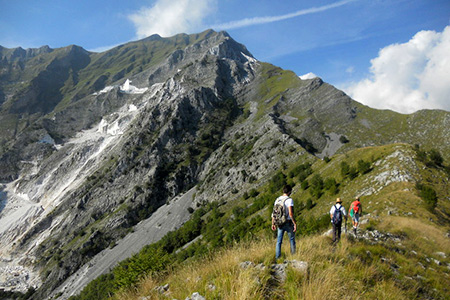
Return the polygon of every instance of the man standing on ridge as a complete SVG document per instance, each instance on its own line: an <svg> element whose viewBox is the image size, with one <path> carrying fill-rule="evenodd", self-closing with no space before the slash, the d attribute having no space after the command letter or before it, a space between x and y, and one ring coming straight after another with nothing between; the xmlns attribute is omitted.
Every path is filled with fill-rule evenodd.
<svg viewBox="0 0 450 300"><path fill-rule="evenodd" d="M353 200L349 210L349 213L352 219L353 230L356 237L357 233L357 228L359 224L359 220L360 216L362 213L362 206L359 197L356 197L354 202Z"/></svg>
<svg viewBox="0 0 450 300"><path fill-rule="evenodd" d="M342 202L341 198L337 198L336 200L336 204L331 207L330 212L331 221L333 225L333 243L337 243L340 239L341 233L341 227L343 219L345 218L345 222L347 222L347 217L345 208L342 206Z"/></svg>
<svg viewBox="0 0 450 300"><path fill-rule="evenodd" d="M291 254L294 254L296 251L295 234L297 227L294 217L294 206L293 199L289 197L292 192L292 186L286 185L283 189L283 195L277 198L274 204L274 210L272 216L272 230L274 231L278 228L277 234L276 255L276 259L280 258L281 254L281 247L283 239L284 232L287 232L290 240L290 246Z"/></svg>

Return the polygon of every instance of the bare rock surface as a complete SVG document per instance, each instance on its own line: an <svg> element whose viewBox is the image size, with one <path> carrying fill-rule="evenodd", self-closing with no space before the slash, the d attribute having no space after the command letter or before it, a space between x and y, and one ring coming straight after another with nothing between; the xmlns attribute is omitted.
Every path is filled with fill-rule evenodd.
<svg viewBox="0 0 450 300"><path fill-rule="evenodd" d="M159 208L149 219L142 221L136 226L134 231L123 239L119 241L115 247L111 249L109 248L104 250L98 254L88 263L67 279L53 294L63 293L58 299L67 299L71 296L75 295L81 291L83 287L96 278L112 269L118 262L132 256L146 245L158 241L168 232L176 229L189 219L190 214L187 209L191 207L193 194L195 193L195 187L180 197Z"/></svg>

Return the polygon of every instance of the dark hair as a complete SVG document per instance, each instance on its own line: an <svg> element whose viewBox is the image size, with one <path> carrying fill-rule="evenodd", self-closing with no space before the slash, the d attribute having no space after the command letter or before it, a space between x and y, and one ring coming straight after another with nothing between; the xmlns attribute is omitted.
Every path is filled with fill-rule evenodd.
<svg viewBox="0 0 450 300"><path fill-rule="evenodd" d="M292 187L289 185L285 185L283 189L283 193L288 194L290 194L292 191Z"/></svg>

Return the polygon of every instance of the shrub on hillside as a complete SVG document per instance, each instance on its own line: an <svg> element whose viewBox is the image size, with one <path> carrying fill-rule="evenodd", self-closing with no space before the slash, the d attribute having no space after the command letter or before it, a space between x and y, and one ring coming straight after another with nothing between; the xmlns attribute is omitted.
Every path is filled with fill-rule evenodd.
<svg viewBox="0 0 450 300"><path fill-rule="evenodd" d="M357 163L357 167L358 171L361 175L368 173L370 170L371 172L371 163L363 160L359 160Z"/></svg>
<svg viewBox="0 0 450 300"><path fill-rule="evenodd" d="M326 178L324 182L324 188L329 191L330 194L333 195L337 194L339 190L338 188L338 184L334 178Z"/></svg>
<svg viewBox="0 0 450 300"><path fill-rule="evenodd" d="M437 196L436 192L432 187L421 184L417 184L416 187L417 188L419 192L419 196L425 201L425 206L429 211L433 212L436 207L437 203Z"/></svg>
<svg viewBox="0 0 450 300"><path fill-rule="evenodd" d="M420 161L422 162L429 167L445 167L443 163L444 163L444 159L439 151L435 149L431 149L430 151L425 151L420 149L419 145L415 145L414 149L416 152L416 158Z"/></svg>
<svg viewBox="0 0 450 300"><path fill-rule="evenodd" d="M348 175L350 171L350 166L347 162L343 161L340 165L341 169L341 176L344 178L346 178Z"/></svg>
<svg viewBox="0 0 450 300"><path fill-rule="evenodd" d="M323 193L324 183L324 182L322 178L319 174L315 174L311 180L310 187L310 194L317 199L320 198Z"/></svg>
<svg viewBox="0 0 450 300"><path fill-rule="evenodd" d="M304 181L308 176L312 174L313 170L312 172L311 164L310 163L307 163L297 166L289 172L289 177L292 178L297 177L300 182Z"/></svg>
<svg viewBox="0 0 450 300"><path fill-rule="evenodd" d="M281 172L277 172L272 178L269 184L269 191L272 193L274 193L278 191L284 187L282 186L285 186L287 182L286 180L286 176Z"/></svg>
<svg viewBox="0 0 450 300"><path fill-rule="evenodd" d="M359 173L356 167L350 167L350 168L349 172L348 177L352 180L357 177Z"/></svg>
<svg viewBox="0 0 450 300"><path fill-rule="evenodd" d="M304 180L301 184L301 188L304 190L308 189L309 186L309 182L306 180Z"/></svg>
<svg viewBox="0 0 450 300"><path fill-rule="evenodd" d="M439 151L435 149L431 149L429 153L429 158L431 162L437 166L442 166L444 161Z"/></svg>
<svg viewBox="0 0 450 300"><path fill-rule="evenodd" d="M308 210L312 209L315 205L312 200L311 198L308 198L305 205L306 209Z"/></svg>

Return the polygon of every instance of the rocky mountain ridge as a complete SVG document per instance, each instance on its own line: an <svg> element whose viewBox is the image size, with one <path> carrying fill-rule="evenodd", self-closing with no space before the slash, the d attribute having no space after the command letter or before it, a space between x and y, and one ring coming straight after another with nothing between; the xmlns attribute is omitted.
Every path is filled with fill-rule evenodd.
<svg viewBox="0 0 450 300"><path fill-rule="evenodd" d="M178 166L173 162L181 163L192 159L185 154L193 153L200 162L206 158L218 141L226 125L237 111L233 100L223 100L223 95L211 90L207 83L199 87L190 83L194 70L178 80L170 76L165 82L152 84L149 88L133 88L129 81L122 85L103 88L83 103L77 103L58 113L51 119L43 119L45 129L49 129L43 138L31 145L51 148L51 154L43 155L42 161L22 161L21 174L17 180L5 185L3 192L5 204L1 221L9 225L2 235L5 246L2 250L14 257L23 257L16 252L33 252L40 256L54 257L54 244L48 248L42 247L50 237L60 245L58 253L72 257L69 268L60 262L60 270L52 275L60 280L75 270L79 264L103 249L105 240L113 241L126 234L128 228L151 214L168 199L188 189L195 182L199 166L197 161ZM91 238L79 245L88 250L84 252L64 251L62 246L71 234L75 239L89 234L83 228L107 218L106 233L93 229ZM63 144L58 144L52 130L70 134L64 125L58 126L59 118L62 123L71 122L84 129L74 137L66 140ZM208 52L204 61L205 65L225 59L228 50L219 43ZM92 108L97 109L91 114L104 116L101 121L91 128L93 120L84 114ZM176 68L177 75L181 75L181 70L173 60L174 55L169 57L163 68ZM195 78L207 80L214 68L204 68L205 76ZM197 140L205 149L186 149ZM32 265L36 262L30 256L19 264ZM209 126L202 139L197 136L204 126ZM230 38L222 34L222 42L226 43ZM245 66L239 62L243 70L250 69L249 63ZM223 122L216 128L210 123ZM233 91L227 83L227 93ZM231 66L238 67L233 59ZM196 50L189 50L194 57ZM104 216L113 212L114 217ZM248 61L242 53L242 61ZM77 213L67 212L75 208ZM81 223L81 228L72 225ZM83 105L92 100L89 106ZM113 188L118 191L111 194ZM20 246L13 242L20 241ZM55 236L57 231L60 238Z"/></svg>
<svg viewBox="0 0 450 300"><path fill-rule="evenodd" d="M0 94L3 98L0 116L2 129L0 159L2 184L0 213L1 267L19 266L28 270L26 285L39 288L36 299L46 297L65 280L102 251L128 235L135 225L156 215L158 210L195 186L197 190L190 209L194 210L205 203L220 199L237 197L243 191L262 184L282 166L298 160L311 161L356 147L390 143L397 141L423 144L440 149L447 158L449 147L439 142L449 138L450 113L441 111L425 111L406 116L394 113L374 110L360 104L321 80L301 80L293 73L256 60L245 47L223 32L208 31L195 35L179 35L166 39L155 36L120 46L103 53L90 53L77 46L55 49L44 48L26 51L1 49ZM426 123L433 116L432 126Z"/></svg>

